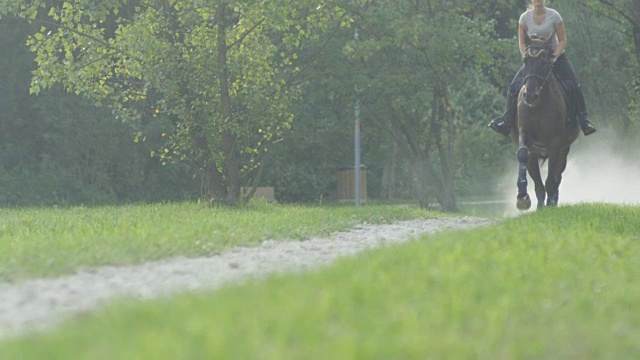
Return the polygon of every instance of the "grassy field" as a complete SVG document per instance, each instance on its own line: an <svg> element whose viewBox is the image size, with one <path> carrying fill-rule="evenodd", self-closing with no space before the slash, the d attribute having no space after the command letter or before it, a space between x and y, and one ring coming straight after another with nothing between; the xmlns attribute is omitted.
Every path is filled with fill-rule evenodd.
<svg viewBox="0 0 640 360"><path fill-rule="evenodd" d="M340 260L331 267L312 273L273 276L264 281L229 287L213 293L182 295L170 299L133 304L116 304L96 314L72 321L55 333L32 336L0 344L0 359L399 359L634 359L640 352L640 208L603 205L582 205L550 209L507 220L495 226L461 232L445 232L391 248L371 251L354 258Z"/></svg>
<svg viewBox="0 0 640 360"><path fill-rule="evenodd" d="M189 256L205 256L232 246L256 245L267 239L301 239L350 228L359 223L382 223L398 220L437 215L415 207L401 206L365 206L357 208L351 206L319 207L288 206L257 202L248 208L240 209L228 209L216 208L194 203L134 205L115 207L34 208L20 209L0 209L0 280L15 280L36 276L54 276L70 272L82 266L121 265L137 263L180 255Z"/></svg>

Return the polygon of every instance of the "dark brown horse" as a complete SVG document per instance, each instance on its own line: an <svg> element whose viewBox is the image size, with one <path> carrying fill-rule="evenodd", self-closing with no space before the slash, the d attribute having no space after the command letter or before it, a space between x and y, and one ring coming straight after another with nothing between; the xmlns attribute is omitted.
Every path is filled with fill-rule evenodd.
<svg viewBox="0 0 640 360"><path fill-rule="evenodd" d="M535 190L539 208L543 207L546 201L547 206L556 206L559 199L559 188L566 165L571 144L577 139L579 132L577 121L569 121L569 107L563 95L560 84L553 73L551 37L545 39L525 36L526 49L523 68L524 84L519 93L517 115L517 124L512 131L512 138L518 146L517 155L519 166L517 205L518 209L525 210L530 208L531 200L527 192L527 170L535 184ZM543 185L539 164L548 159L548 172L546 181Z"/></svg>

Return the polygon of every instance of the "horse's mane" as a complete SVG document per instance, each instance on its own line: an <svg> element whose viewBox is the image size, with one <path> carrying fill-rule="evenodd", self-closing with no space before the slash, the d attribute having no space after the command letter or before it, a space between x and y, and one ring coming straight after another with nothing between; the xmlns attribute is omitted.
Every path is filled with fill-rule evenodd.
<svg viewBox="0 0 640 360"><path fill-rule="evenodd" d="M548 38L540 36L534 35L533 35L529 37L530 41L529 46L533 45L542 47L543 46L550 46L550 42L547 42Z"/></svg>
<svg viewBox="0 0 640 360"><path fill-rule="evenodd" d="M553 54L555 50L551 42L547 38L540 36L533 35L529 38L530 40L526 47L528 49L533 49L546 50L549 54ZM540 51L532 51L528 50L527 52L531 53L532 57L537 57Z"/></svg>

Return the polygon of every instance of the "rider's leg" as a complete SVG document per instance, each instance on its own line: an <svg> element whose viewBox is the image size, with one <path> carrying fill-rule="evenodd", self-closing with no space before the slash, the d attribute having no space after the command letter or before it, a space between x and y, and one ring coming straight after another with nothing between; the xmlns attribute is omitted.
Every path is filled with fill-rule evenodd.
<svg viewBox="0 0 640 360"><path fill-rule="evenodd" d="M585 136L592 134L596 132L596 128L592 122L588 120L587 115L586 106L581 86L579 83L575 88L575 93L573 97L575 102L575 107L578 121L581 128Z"/></svg>
<svg viewBox="0 0 640 360"><path fill-rule="evenodd" d="M517 113L517 102L518 94L523 84L522 68L520 68L512 81L507 92L507 100L505 113L501 116L492 120L489 124L489 127L495 131L507 137L510 135L512 127L514 126Z"/></svg>
<svg viewBox="0 0 640 360"><path fill-rule="evenodd" d="M505 113L501 116L494 119L489 123L489 127L495 131L503 135L508 137L514 124L517 113L517 94L513 94L510 90L507 95L507 100Z"/></svg>
<svg viewBox="0 0 640 360"><path fill-rule="evenodd" d="M596 128L592 122L588 120L587 115L586 105L581 87L577 80L576 76L571 65L564 54L558 58L554 64L554 74L560 79L565 79L573 82L574 86L572 86L573 92L570 96L572 103L575 110L578 122L585 136L596 132Z"/></svg>

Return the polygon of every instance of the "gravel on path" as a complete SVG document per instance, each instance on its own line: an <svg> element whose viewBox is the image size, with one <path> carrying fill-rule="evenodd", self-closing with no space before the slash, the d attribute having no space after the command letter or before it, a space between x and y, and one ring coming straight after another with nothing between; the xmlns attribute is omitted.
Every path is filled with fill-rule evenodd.
<svg viewBox="0 0 640 360"><path fill-rule="evenodd" d="M467 217L451 218L428 218L381 225L363 224L348 231L335 233L327 237L315 237L302 241L265 241L260 246L234 248L209 257L199 258L180 257L130 266L110 266L77 270L76 274L55 278L31 279L16 284L0 282L0 339L17 336L31 332L52 330L63 321L73 316L91 311L116 299L151 299L187 291L213 290L225 284L263 276L276 272L306 270L329 264L337 258L354 255L366 249L408 241L422 235L448 229L463 229L491 224L492 220Z"/></svg>

